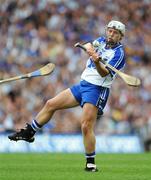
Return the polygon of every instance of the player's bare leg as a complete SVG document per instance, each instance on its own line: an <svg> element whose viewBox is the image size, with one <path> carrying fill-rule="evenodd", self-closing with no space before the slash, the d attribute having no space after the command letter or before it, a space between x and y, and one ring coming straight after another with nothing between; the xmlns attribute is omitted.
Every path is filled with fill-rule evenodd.
<svg viewBox="0 0 151 180"><path fill-rule="evenodd" d="M97 170L95 163L95 147L96 141L94 133L94 127L96 120L98 110L96 106L92 105L93 104L86 103L83 108L83 114L81 123L81 127L83 136L83 140L85 149L86 157L86 169L84 169L88 171L92 171L96 172Z"/></svg>
<svg viewBox="0 0 151 180"><path fill-rule="evenodd" d="M44 125L45 124L50 120L53 115L55 111L62 109L65 109L74 107L79 105L79 104L75 99L70 90L71 89L68 89L64 91L59 94L55 97L47 101L44 107L43 108L38 114L35 119L36 119L36 120L40 125Z"/></svg>
<svg viewBox="0 0 151 180"><path fill-rule="evenodd" d="M69 89L63 91L55 97L47 101L43 108L42 109L35 118L32 123L32 125L27 124L26 128L25 129L21 129L20 131L13 134L7 137L11 140L17 141L20 140L24 140L29 142L33 142L34 140L34 135L36 131L36 130L40 128L50 120L53 115L55 111L62 109L70 108L79 105L79 104L74 97Z"/></svg>

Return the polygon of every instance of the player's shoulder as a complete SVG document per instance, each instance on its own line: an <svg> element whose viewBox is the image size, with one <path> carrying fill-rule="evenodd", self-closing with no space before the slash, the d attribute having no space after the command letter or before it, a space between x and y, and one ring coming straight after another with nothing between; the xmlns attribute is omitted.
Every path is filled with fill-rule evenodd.
<svg viewBox="0 0 151 180"><path fill-rule="evenodd" d="M104 37L99 37L93 41L94 48L95 47L100 46L100 44L105 44L106 42L106 38Z"/></svg>
<svg viewBox="0 0 151 180"><path fill-rule="evenodd" d="M101 36L96 39L94 40L97 41L100 43L103 42L106 42L106 38L103 36Z"/></svg>
<svg viewBox="0 0 151 180"><path fill-rule="evenodd" d="M124 47L120 42L115 48L114 46L114 50L120 52L124 53L125 49L124 51Z"/></svg>
<svg viewBox="0 0 151 180"><path fill-rule="evenodd" d="M125 52L124 48L122 44L120 44L113 50L114 52L114 54L116 57L120 57L120 59L125 59Z"/></svg>

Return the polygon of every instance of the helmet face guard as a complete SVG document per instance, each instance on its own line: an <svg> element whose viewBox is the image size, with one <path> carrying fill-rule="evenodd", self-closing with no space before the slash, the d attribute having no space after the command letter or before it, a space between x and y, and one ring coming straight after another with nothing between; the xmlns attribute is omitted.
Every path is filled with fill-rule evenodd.
<svg viewBox="0 0 151 180"><path fill-rule="evenodd" d="M125 26L122 22L113 20L109 22L107 26L107 28L113 28L119 31L123 37L125 34Z"/></svg>

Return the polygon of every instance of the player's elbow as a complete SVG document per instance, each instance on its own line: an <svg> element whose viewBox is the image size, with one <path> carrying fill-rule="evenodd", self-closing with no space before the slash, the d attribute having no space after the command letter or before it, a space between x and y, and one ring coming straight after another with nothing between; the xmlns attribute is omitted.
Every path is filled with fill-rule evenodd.
<svg viewBox="0 0 151 180"><path fill-rule="evenodd" d="M102 72L98 74L102 75L101 76L101 77L105 77L110 73L108 72Z"/></svg>
<svg viewBox="0 0 151 180"><path fill-rule="evenodd" d="M98 68L97 70L101 77L106 77L109 73L108 69L104 68Z"/></svg>
<svg viewBox="0 0 151 180"><path fill-rule="evenodd" d="M101 77L106 77L108 75L106 74L102 74Z"/></svg>

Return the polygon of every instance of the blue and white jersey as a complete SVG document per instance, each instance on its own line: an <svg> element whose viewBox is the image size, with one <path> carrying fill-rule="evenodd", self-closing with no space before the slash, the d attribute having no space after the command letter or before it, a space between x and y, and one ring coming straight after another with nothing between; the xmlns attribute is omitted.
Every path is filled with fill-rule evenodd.
<svg viewBox="0 0 151 180"><path fill-rule="evenodd" d="M125 55L123 47L121 43L118 43L115 47L111 48L107 48L106 45L106 38L104 37L100 37L92 42L95 49L99 54L102 58L106 62L114 67L119 70L123 69L123 68L125 64ZM94 63L92 59L90 57L87 62L86 67L81 76L81 79L93 84L98 85L104 87L110 88L115 77L116 73L111 70L108 67L109 72L110 72L107 76L103 77L98 73Z"/></svg>

